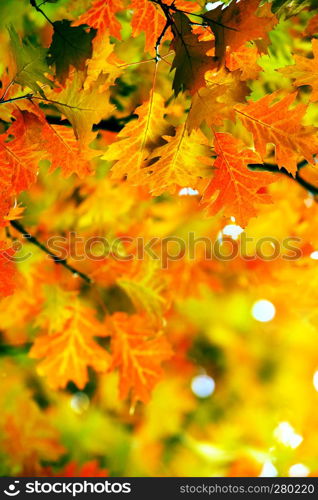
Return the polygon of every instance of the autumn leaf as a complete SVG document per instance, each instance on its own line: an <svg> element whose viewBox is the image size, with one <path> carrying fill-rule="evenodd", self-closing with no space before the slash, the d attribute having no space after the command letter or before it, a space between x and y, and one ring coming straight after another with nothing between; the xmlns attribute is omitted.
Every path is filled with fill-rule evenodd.
<svg viewBox="0 0 318 500"><path fill-rule="evenodd" d="M241 73L240 79L244 81L247 80L252 80L257 78L258 74L262 69L257 63L259 56L258 48L254 45L242 45L238 50L227 53L225 63L227 67L231 72L235 71L239 69Z"/></svg>
<svg viewBox="0 0 318 500"><path fill-rule="evenodd" d="M47 54L47 50L41 47L36 47L28 41L21 41L14 27L11 25L8 29L11 41L11 48L15 66L15 71L12 79L23 87L27 87L36 93L38 93L45 97L44 92L40 84L50 87L54 84L44 75L49 73L49 69L46 60Z"/></svg>
<svg viewBox="0 0 318 500"><path fill-rule="evenodd" d="M266 39L268 33L276 24L277 20L270 10L270 6L266 4L259 8L260 0L242 0L238 1L234 0L225 9L223 4L205 14L204 16L215 36L215 55L219 62L219 64L223 63L228 46L230 53L237 51L243 45L248 41L260 39Z"/></svg>
<svg viewBox="0 0 318 500"><path fill-rule="evenodd" d="M301 159L305 158L309 163L313 163L313 157L318 151L318 141L316 135L316 131L313 127L305 126L301 124L303 118L306 111L306 105L302 104L298 104L290 109L296 98L296 94L288 95L279 101L275 102L278 96L274 93L266 96L255 102L250 101L247 105L239 105L235 107L235 111L245 127L253 134L255 148L264 161L266 157L266 147L269 143L275 145L275 158L277 163L280 168L284 167L289 172L295 175L297 168L297 162Z"/></svg>
<svg viewBox="0 0 318 500"><path fill-rule="evenodd" d="M98 78L100 74L108 75L106 89L109 85L113 85L115 81L123 72L122 61L118 58L114 52L114 44L110 43L109 35L108 37L106 33L101 41L100 37L93 40L93 50L92 57L87 62L87 66L86 70L87 74L84 85L84 90L89 89L92 85L94 89L94 83Z"/></svg>
<svg viewBox="0 0 318 500"><path fill-rule="evenodd" d="M5 134L0 135L0 153L2 164L2 170L0 178L0 190L13 194L17 194L24 190L29 188L32 183L35 182L38 170L39 160L45 157L43 141L41 135L42 126L36 115L28 111L16 111L14 115L16 119Z"/></svg>
<svg viewBox="0 0 318 500"><path fill-rule="evenodd" d="M293 85L296 87L300 87L306 85L311 86L312 90L310 97L310 101L314 102L318 101L318 86L317 82L318 74L318 42L317 38L312 40L313 59L308 59L308 58L296 55L294 57L295 61L294 65L289 66L279 69L279 72L285 76L294 80Z"/></svg>
<svg viewBox="0 0 318 500"><path fill-rule="evenodd" d="M248 164L260 163L260 159L258 155L251 150L246 148L243 143L227 133L216 133L214 146L217 158L214 164L215 173L213 178L205 190L202 201L207 207L210 214L214 215L221 211L225 216L229 217L234 216L238 224L245 227L249 219L257 215L255 204L270 202L270 197L262 192L259 192L261 188L274 181L276 177L266 172L253 172L248 169Z"/></svg>
<svg viewBox="0 0 318 500"><path fill-rule="evenodd" d="M22 218L25 208L26 207L24 207L18 203L10 207L7 214L3 216L4 220L7 221L17 220L21 218ZM1 213L1 208L0 210L0 215Z"/></svg>
<svg viewBox="0 0 318 500"><path fill-rule="evenodd" d="M110 34L118 39L121 39L121 25L115 15L124 8L123 4L121 0L95 0L89 9L81 15L77 21L72 24L75 26L82 24L88 25L97 30L97 37L103 37L103 36L107 30Z"/></svg>
<svg viewBox="0 0 318 500"><path fill-rule="evenodd" d="M163 294L165 286L165 281L161 278L159 266L154 260L149 262L145 262L143 266L138 266L134 272L128 275L118 276L116 283L123 289L130 299L137 313L146 313L151 321L153 321L157 324L161 324L163 313L167 307L167 301Z"/></svg>
<svg viewBox="0 0 318 500"><path fill-rule="evenodd" d="M92 460L81 465L80 465L74 461L67 463L63 468L63 469L54 474L51 473L49 474L46 473L45 476L54 477L108 477L108 471L100 467L97 460Z"/></svg>
<svg viewBox="0 0 318 500"><path fill-rule="evenodd" d="M78 302L66 306L70 311L70 316L65 322L61 329L51 334L44 334L37 337L29 354L31 358L45 358L38 364L38 373L43 376L47 376L49 385L54 388L64 388L69 381L73 381L79 389L83 389L88 379L87 370L89 366L100 372L104 372L109 368L110 360L110 355L106 350L99 346L93 337L106 336L104 326L95 319L94 311Z"/></svg>
<svg viewBox="0 0 318 500"><path fill-rule="evenodd" d="M66 82L66 87L62 91L52 92L48 95L58 109L69 121L73 127L76 139L84 146L89 144L93 139L92 126L108 115L113 111L114 107L107 98L107 75L100 74L94 83L88 90L84 88L86 77L83 72L75 72Z"/></svg>
<svg viewBox="0 0 318 500"><path fill-rule="evenodd" d="M50 336L62 330L64 326L72 317L73 313L73 309L67 306L70 303L76 301L76 292L68 291L64 290L57 285L51 284L49 285L44 285L43 295L44 293L44 303L42 304L41 311L37 316L36 321L37 326L47 331Z"/></svg>
<svg viewBox="0 0 318 500"><path fill-rule="evenodd" d="M153 54L155 50L156 42L162 31L166 23L165 17L159 8L148 0L132 0L130 7L133 11L132 24L132 35L135 37L141 33L145 33L145 50Z"/></svg>
<svg viewBox="0 0 318 500"><path fill-rule="evenodd" d="M234 106L239 102L245 102L245 97L248 92L246 85L240 81L241 77L239 71L222 74L218 72L218 78L211 81L207 82L207 86L200 89L195 93L192 99L191 106L186 124L189 131L199 128L202 123L206 123L209 127L221 126L226 119L235 120L235 113Z"/></svg>
<svg viewBox="0 0 318 500"><path fill-rule="evenodd" d="M105 160L112 161L116 160L112 168L112 178L121 180L125 177L133 182L137 179L140 174L140 170L144 165L145 160L149 155L150 152L167 127L167 124L164 119L164 115L165 111L163 98L158 93L152 93L150 97L149 101L143 104L134 111L138 115L138 119L130 121L117 135L117 141L111 144L103 157Z"/></svg>
<svg viewBox="0 0 318 500"><path fill-rule="evenodd" d="M307 26L306 29L306 33L310 36L314 36L318 29L318 15L314 15L309 21ZM316 39L313 39L312 42L313 44Z"/></svg>
<svg viewBox="0 0 318 500"><path fill-rule="evenodd" d="M147 185L149 190L152 194L157 196L166 191L175 192L177 187L188 186L196 186L198 179L207 176L212 162L209 156L211 155L208 144L208 141L201 131L192 131L190 135L184 124L178 127L174 136L162 136L167 143L156 150L149 159L149 165L143 169L143 183Z"/></svg>
<svg viewBox="0 0 318 500"><path fill-rule="evenodd" d="M179 12L173 15L172 31L174 36L171 46L175 52L175 56L172 65L172 70L176 69L173 82L173 89L176 96L182 91L189 90L192 94L200 88L205 86L205 72L215 67L215 62L213 58L207 55L207 52L213 49L214 45L212 41L199 41L198 37L192 31L190 22L187 16Z"/></svg>
<svg viewBox="0 0 318 500"><path fill-rule="evenodd" d="M14 256L15 252L14 248L9 246L7 242L0 240L0 297L4 297L8 296L12 294L15 288L16 284L16 270L14 262Z"/></svg>
<svg viewBox="0 0 318 500"><path fill-rule="evenodd" d="M169 359L172 355L172 350L162 332L153 330L148 326L143 316L136 315L128 316L127 314L117 312L109 320L111 330L112 328L111 347L113 355L113 368L118 368L120 375L120 397L125 398L130 394L133 405L138 401L149 402L151 392L153 388L162 376L161 363Z"/></svg>
<svg viewBox="0 0 318 500"><path fill-rule="evenodd" d="M65 452L65 448L60 442L60 437L58 432L54 426L48 421L48 417L39 408L32 398L27 398L24 393L22 397L18 397L15 406L15 412L11 414L5 410L3 416L4 422L2 429L1 448L8 453L16 468L22 475L29 476L39 472L41 468L40 461L57 461ZM27 420L24 415L28 415Z"/></svg>
<svg viewBox="0 0 318 500"><path fill-rule="evenodd" d="M71 26L71 21L65 20L53 22L54 33L53 34L52 42L48 51L48 63L51 65L55 65L57 79L64 83L72 66L79 70L85 70L86 60L91 58L92 54L92 41L96 34L96 30L93 28L87 29L85 25Z"/></svg>

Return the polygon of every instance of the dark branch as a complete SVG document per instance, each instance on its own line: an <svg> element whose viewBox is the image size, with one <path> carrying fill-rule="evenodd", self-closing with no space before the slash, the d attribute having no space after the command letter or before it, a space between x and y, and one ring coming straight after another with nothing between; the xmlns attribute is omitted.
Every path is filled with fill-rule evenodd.
<svg viewBox="0 0 318 500"><path fill-rule="evenodd" d="M66 259L62 259L48 249L44 244L37 240L37 238L32 235L18 222L18 221L14 220L10 222L12 227L22 234L25 239L39 248L44 252L57 264L61 265L68 270L75 276L79 276L82 279L87 283L91 284L93 281L90 277L75 268L69 264Z"/></svg>
<svg viewBox="0 0 318 500"><path fill-rule="evenodd" d="M164 12L167 18L166 12L170 10L174 12L177 12L185 14L189 16L194 16L200 18L208 23L214 24L228 30L233 31L238 31L236 28L230 27L211 19L207 17L203 14L197 14L182 10L177 8L173 3L170 5L165 4L160 0L150 0L151 2L156 4L160 6Z"/></svg>
<svg viewBox="0 0 318 500"><path fill-rule="evenodd" d="M37 12L38 12L42 15L43 15L46 20L54 27L54 23L50 20L43 10L36 4L36 0L30 0L30 2L31 6L35 8ZM41 6L43 4L42 2Z"/></svg>
<svg viewBox="0 0 318 500"><path fill-rule="evenodd" d="M300 170L308 164L308 163L305 159L297 164L298 169L295 176L290 173L284 168L280 168L275 164L266 163L260 164L249 164L248 167L250 170L257 171L266 171L275 173L279 173L283 174L292 179L312 194L314 195L318 195L318 188L307 181L300 176Z"/></svg>

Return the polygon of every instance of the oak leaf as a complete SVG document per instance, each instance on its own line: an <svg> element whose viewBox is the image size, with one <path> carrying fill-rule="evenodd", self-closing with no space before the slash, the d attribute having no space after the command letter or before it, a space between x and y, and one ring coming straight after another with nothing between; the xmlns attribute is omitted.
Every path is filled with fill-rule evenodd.
<svg viewBox="0 0 318 500"><path fill-rule="evenodd" d="M251 79L256 79L259 73L263 69L257 64L257 60L259 57L259 53L257 47L254 45L243 45L235 51L227 52L225 63L228 69L232 72L239 69L241 73L239 78L244 81Z"/></svg>
<svg viewBox="0 0 318 500"><path fill-rule="evenodd" d="M78 70L84 70L87 59L91 58L92 54L92 40L96 34L95 28L87 29L85 25L71 26L71 21L65 19L61 21L55 21L53 24L54 31L52 41L48 51L48 61L50 65L55 65L57 79L64 83L69 73L71 66L75 67Z"/></svg>
<svg viewBox="0 0 318 500"><path fill-rule="evenodd" d="M314 102L318 101L318 85L317 81L318 77L318 39L312 39L313 59L296 55L293 56L295 60L295 64L277 70L285 76L290 78L294 80L293 85L297 87L305 85L311 86L312 90L310 97L310 101Z"/></svg>
<svg viewBox="0 0 318 500"><path fill-rule="evenodd" d="M116 161L112 168L112 178L121 180L126 177L134 183L140 174L141 168L145 165L145 161L151 151L161 137L167 127L167 124L164 119L164 115L165 111L163 98L158 93L152 93L149 100L136 109L134 113L138 115L138 119L130 121L119 133L117 137L117 141L111 144L102 159L110 161Z"/></svg>
<svg viewBox="0 0 318 500"><path fill-rule="evenodd" d="M189 131L199 128L203 122L212 127L221 125L227 119L234 121L235 115L234 106L240 102L244 102L248 91L246 84L242 82L238 71L222 74L220 70L216 79L207 82L207 86L200 89L196 92L192 99L191 106L187 121L187 127Z"/></svg>
<svg viewBox="0 0 318 500"><path fill-rule="evenodd" d="M155 5L148 0L132 0L130 7L134 11L131 23L132 27L132 36L136 36L141 33L145 33L145 51L152 53L154 53L156 42L162 31L166 23L166 19L162 11Z"/></svg>
<svg viewBox="0 0 318 500"><path fill-rule="evenodd" d="M22 191L29 188L36 179L39 161L45 157L45 148L41 134L42 128L41 122L35 114L28 111L19 111L13 113L16 119L5 134L0 135L0 155L2 166L0 180L0 191L13 195L18 194Z"/></svg>
<svg viewBox="0 0 318 500"><path fill-rule="evenodd" d="M229 217L234 216L237 224L245 227L249 219L257 215L256 209L254 205L257 203L269 203L270 197L258 190L277 179L272 175L267 172L252 172L247 168L248 164L260 163L260 156L250 149L247 149L242 142L227 133L215 133L215 142L214 146L217 157L214 164L215 172L213 178L207 187L201 202L206 204L209 214L214 215L222 211L223 215Z"/></svg>
<svg viewBox="0 0 318 500"><path fill-rule="evenodd" d="M166 142L163 146L156 148L150 157L150 164L143 169L143 173L141 178L141 182L147 185L150 191L153 195L157 196L167 191L171 192L175 192L178 187L195 186L199 178L206 177L212 164L211 155L207 139L200 130L194 130L189 134L184 124L177 128L174 136L163 136Z"/></svg>
<svg viewBox="0 0 318 500"><path fill-rule="evenodd" d="M175 73L173 83L173 89L176 96L182 91L189 90L192 94L200 88L205 86L205 72L216 66L214 59L206 54L213 49L214 45L213 41L200 41L197 35L192 32L190 19L185 14L178 12L173 15L172 31L174 36L171 47L175 52L175 56L173 61L171 70L175 69Z"/></svg>
<svg viewBox="0 0 318 500"><path fill-rule="evenodd" d="M162 375L161 363L169 359L172 355L172 349L161 331L153 330L147 323L146 317L139 315L135 315L129 316L124 313L117 312L109 318L109 325L112 330L111 345L111 350L113 354L113 359L112 366L119 369L120 379L120 397L124 399L130 395L133 405L138 401L146 402L149 401L151 392L153 388L160 379Z"/></svg>
<svg viewBox="0 0 318 500"><path fill-rule="evenodd" d="M163 312L167 305L167 301L162 294L165 284L159 272L160 268L154 260L151 260L145 264L145 260L142 266L134 266L134 272L122 276L118 276L116 283L123 289L130 299L135 309L139 313L146 313L149 318L158 324L162 321Z"/></svg>
<svg viewBox="0 0 318 500"><path fill-rule="evenodd" d="M16 284L16 270L15 265L13 260L15 252L14 248L8 246L7 242L0 240L0 297L5 297L11 295L14 291Z"/></svg>
<svg viewBox="0 0 318 500"><path fill-rule="evenodd" d="M286 170L294 175L297 170L297 162L301 159L305 158L309 163L313 163L313 156L318 153L318 141L316 131L313 127L303 126L301 123L307 108L305 104L300 104L290 109L290 107L294 102L296 97L295 93L286 96L278 102L274 102L277 98L277 92L266 96L255 102L250 101L247 105L240 104L235 107L235 111L245 127L253 134L255 148L263 160L266 156L266 148L269 143L275 145L275 158L279 168L284 167Z"/></svg>
<svg viewBox="0 0 318 500"><path fill-rule="evenodd" d="M237 51L245 42L253 40L262 39L266 40L268 37L268 32L274 27L277 22L276 17L271 13L270 6L266 4L259 8L259 0L235 0L225 9L223 4L205 14L204 18L208 23L215 36L215 55L219 62L219 64L223 63L228 46L230 52Z"/></svg>
<svg viewBox="0 0 318 500"><path fill-rule="evenodd" d="M100 372L104 372L109 368L110 362L110 354L96 342L93 337L106 336L104 326L96 320L92 309L91 309L76 302L67 306L70 310L70 316L65 322L62 328L51 334L47 334L41 335L36 338L29 354L31 358L45 358L38 364L38 373L43 376L47 377L49 385L53 388L64 388L69 381L73 381L79 389L83 389L88 379L88 375L87 370L89 366Z"/></svg>
<svg viewBox="0 0 318 500"><path fill-rule="evenodd" d="M85 89L86 73L80 72L74 72L66 82L66 86L61 92L59 88L47 95L53 102L58 109L69 121L73 127L76 138L84 145L88 145L96 135L92 133L92 126L111 114L115 108L109 101L108 84L111 84L108 80L108 76L101 73L89 89Z"/></svg>
<svg viewBox="0 0 318 500"><path fill-rule="evenodd" d="M97 30L97 37L102 37L108 30L111 35L118 39L121 39L120 29L121 31L121 25L115 16L117 12L123 10L124 6L121 0L95 0L90 8L80 16L78 20L73 25L87 24Z"/></svg>
<svg viewBox="0 0 318 500"><path fill-rule="evenodd" d="M45 85L51 87L53 86L53 82L44 75L50 71L46 61L47 53L47 49L35 46L29 41L21 41L13 26L8 28L11 42L11 46L15 67L15 71L12 79L23 87L29 87L33 92L38 93L45 97L43 90L39 84Z"/></svg>

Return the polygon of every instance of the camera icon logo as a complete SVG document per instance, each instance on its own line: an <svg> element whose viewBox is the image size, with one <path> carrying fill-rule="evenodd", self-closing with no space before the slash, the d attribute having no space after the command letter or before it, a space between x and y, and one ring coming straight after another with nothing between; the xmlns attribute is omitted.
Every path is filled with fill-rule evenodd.
<svg viewBox="0 0 318 500"><path fill-rule="evenodd" d="M8 490L10 491L4 490L4 493L9 496L15 496L19 494L20 492L21 491L15 488L17 488L16 485L17 484L21 483L20 482L19 480L15 480L14 483L12 483L8 486Z"/></svg>

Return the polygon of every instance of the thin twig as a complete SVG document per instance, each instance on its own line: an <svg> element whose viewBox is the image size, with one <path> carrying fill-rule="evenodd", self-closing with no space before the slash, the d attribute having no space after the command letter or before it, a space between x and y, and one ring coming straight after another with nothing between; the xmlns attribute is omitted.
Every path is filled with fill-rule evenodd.
<svg viewBox="0 0 318 500"><path fill-rule="evenodd" d="M29 233L24 227L24 226L17 221L13 220L9 222L13 228L23 235L23 237L47 254L56 264L59 264L71 272L73 276L77 276L84 280L85 282L90 284L94 281L87 275L78 270L69 264L66 259L62 259L57 255L52 252L42 243L34 236Z"/></svg>

